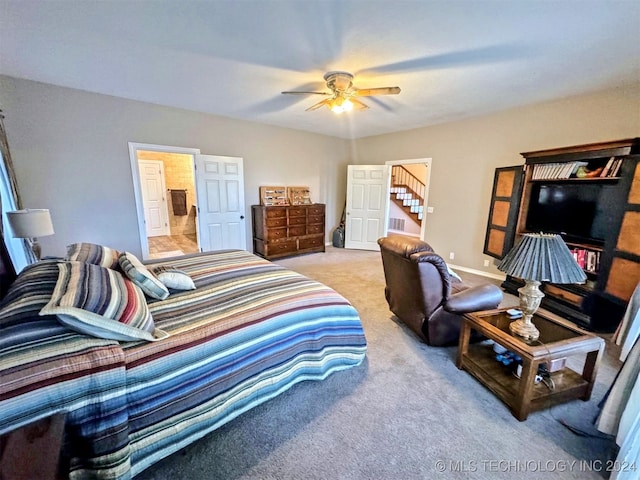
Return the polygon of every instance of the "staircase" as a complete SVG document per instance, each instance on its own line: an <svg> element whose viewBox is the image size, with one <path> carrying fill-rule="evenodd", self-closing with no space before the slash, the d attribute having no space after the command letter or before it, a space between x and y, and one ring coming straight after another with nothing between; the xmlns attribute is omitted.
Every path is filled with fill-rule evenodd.
<svg viewBox="0 0 640 480"><path fill-rule="evenodd" d="M392 168L392 176L390 192L391 200L403 210L417 225L421 225L424 213L424 199L425 185L401 165L394 165Z"/></svg>

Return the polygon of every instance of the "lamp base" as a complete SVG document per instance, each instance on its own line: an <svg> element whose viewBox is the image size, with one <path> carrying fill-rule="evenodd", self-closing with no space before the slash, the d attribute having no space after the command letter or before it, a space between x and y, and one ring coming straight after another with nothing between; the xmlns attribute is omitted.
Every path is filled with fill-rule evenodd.
<svg viewBox="0 0 640 480"><path fill-rule="evenodd" d="M527 323L523 319L519 319L509 324L509 329L511 333L523 338L529 340L533 341L538 339L540 334L537 328L531 322Z"/></svg>
<svg viewBox="0 0 640 480"><path fill-rule="evenodd" d="M39 243L36 238L32 238L31 243L32 250L37 261L41 260L41 251L42 253L41 247Z"/></svg>
<svg viewBox="0 0 640 480"><path fill-rule="evenodd" d="M532 322L532 318L539 306L544 295L539 289L540 282L533 280L525 280L525 284L522 288L518 289L520 304L520 308L523 313L523 318L512 322L509 326L510 332L527 340L537 340L539 337L539 332Z"/></svg>

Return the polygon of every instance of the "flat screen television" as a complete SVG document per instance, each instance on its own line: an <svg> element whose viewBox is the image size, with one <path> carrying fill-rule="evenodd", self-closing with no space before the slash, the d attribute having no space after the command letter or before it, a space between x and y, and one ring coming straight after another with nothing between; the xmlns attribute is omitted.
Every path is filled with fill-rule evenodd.
<svg viewBox="0 0 640 480"><path fill-rule="evenodd" d="M541 183L533 185L526 221L526 227L528 231L560 234L568 241L600 244L604 243L607 232L611 227L611 216L607 214L610 205L614 198L615 184L593 183L576 183Z"/></svg>

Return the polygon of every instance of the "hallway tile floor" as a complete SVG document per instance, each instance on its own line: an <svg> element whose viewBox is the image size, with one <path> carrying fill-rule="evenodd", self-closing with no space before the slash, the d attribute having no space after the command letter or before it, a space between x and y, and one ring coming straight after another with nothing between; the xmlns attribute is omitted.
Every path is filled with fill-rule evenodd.
<svg viewBox="0 0 640 480"><path fill-rule="evenodd" d="M184 235L158 236L154 237L148 237L149 249L150 258L160 258L168 256L175 256L192 253L195 253L199 251L196 234L186 234Z"/></svg>

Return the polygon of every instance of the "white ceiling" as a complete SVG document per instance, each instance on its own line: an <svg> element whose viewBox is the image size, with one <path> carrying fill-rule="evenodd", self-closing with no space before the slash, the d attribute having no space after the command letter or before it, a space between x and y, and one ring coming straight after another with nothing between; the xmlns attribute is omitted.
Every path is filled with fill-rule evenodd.
<svg viewBox="0 0 640 480"><path fill-rule="evenodd" d="M640 0L537 1L533 0L476 1L274 0L58 1L0 0L0 74L137 100L341 137L356 138L426 126L504 109L627 84L640 81ZM324 90L323 73L333 70L354 72L356 87L401 86L400 95L363 99L371 108L338 116L325 108L308 113L305 109L325 97L280 95L281 90Z"/></svg>

